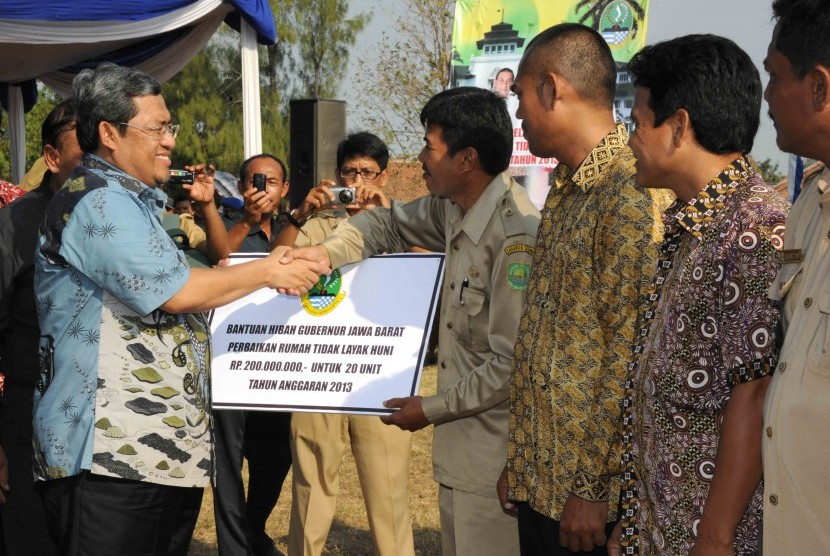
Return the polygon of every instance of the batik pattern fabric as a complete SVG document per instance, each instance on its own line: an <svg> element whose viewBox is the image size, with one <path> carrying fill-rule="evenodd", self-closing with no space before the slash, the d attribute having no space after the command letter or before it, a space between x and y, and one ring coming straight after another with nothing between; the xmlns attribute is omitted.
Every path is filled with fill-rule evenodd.
<svg viewBox="0 0 830 556"><path fill-rule="evenodd" d="M35 261L36 300L41 330L41 374L34 402L35 478L45 480L73 476L87 469L95 474L174 486L206 486L212 473L212 441L209 390L210 339L207 321L201 313L173 315L158 308L182 289L190 274L187 263L162 226L160 217L166 195L145 185L93 155L86 155L83 163L55 196L46 211L45 229Z"/></svg>
<svg viewBox="0 0 830 556"><path fill-rule="evenodd" d="M0 208L10 203L15 199L25 194L26 190L8 182L0 179Z"/></svg>
<svg viewBox="0 0 830 556"><path fill-rule="evenodd" d="M509 498L528 502L534 510L557 521L570 494L592 501L610 501L610 519L614 519L622 469L620 465L621 405L638 307L656 258L661 235L660 212L670 204L671 193L642 190L635 183L634 157L627 145L627 131L620 125L601 140L576 170L560 164L544 207L515 348L510 395L508 462Z"/></svg>
<svg viewBox="0 0 830 556"><path fill-rule="evenodd" d="M788 208L786 201L768 187L745 158L736 159L688 203L677 201L664 213L665 236L654 276L642 314L626 386L623 463L626 467L622 520L624 554L686 555L691 550L714 475L723 414L735 386L770 375L776 364L776 326L780 317L777 305L767 299L766 291L779 269L784 226ZM734 546L736 555L757 554L760 538L763 487L759 484L737 529Z"/></svg>

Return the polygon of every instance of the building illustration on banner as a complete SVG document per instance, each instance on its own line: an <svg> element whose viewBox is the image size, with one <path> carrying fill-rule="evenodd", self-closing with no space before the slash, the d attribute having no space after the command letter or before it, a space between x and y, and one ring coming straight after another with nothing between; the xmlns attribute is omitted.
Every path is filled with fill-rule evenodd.
<svg viewBox="0 0 830 556"><path fill-rule="evenodd" d="M634 99L634 87L627 69L630 56L644 44L647 0L608 0L594 4L589 13L574 0L552 8L547 2L530 0L509 3L492 1L479 2L458 2L456 10L456 26L453 39L453 51L450 87L471 86L496 90L496 79L503 70L511 70L514 76L527 45L540 30L558 22L566 21L583 22L597 29L608 44L617 62L616 93L614 104L614 117L632 132L631 111ZM532 186L534 173L539 178L539 170L546 174L557 165L556 159L539 159L531 154L524 139L520 121L515 118L518 101L511 92L506 98L514 129L514 150L511 162L511 173L525 186ZM498 21L487 28L487 17L491 21L498 16Z"/></svg>

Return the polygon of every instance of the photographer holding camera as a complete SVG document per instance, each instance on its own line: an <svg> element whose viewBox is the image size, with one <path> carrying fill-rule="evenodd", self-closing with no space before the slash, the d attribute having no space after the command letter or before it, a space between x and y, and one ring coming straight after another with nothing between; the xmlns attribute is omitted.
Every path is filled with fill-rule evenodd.
<svg viewBox="0 0 830 556"><path fill-rule="evenodd" d="M388 149L381 139L368 132L353 133L339 144L337 152L338 169L335 181L324 179L309 192L301 206L289 214L280 214L282 228L270 246L314 245L332 233L339 222L366 209L372 209L378 206L388 208L392 205L382 189L388 180L387 164L388 160Z"/></svg>
<svg viewBox="0 0 830 556"><path fill-rule="evenodd" d="M294 413L291 423L293 473L292 508L288 540L288 553L293 556L319 556L323 550L334 515L339 481L339 469L346 449L351 448L357 468L376 554L380 556L414 556L414 544L408 500L407 480L409 468L411 433L384 425L377 417L318 413ZM332 235L338 226L359 212L379 206L390 207L390 201L383 192L387 179L388 150L383 141L371 133L363 132L349 135L337 147L337 181L323 180L309 192L303 204L288 219L283 213L281 220L286 221L273 245L300 246L315 245Z"/></svg>
<svg viewBox="0 0 830 556"><path fill-rule="evenodd" d="M285 164L281 160L270 154L258 154L244 161L240 169L238 188L244 199L244 206L241 214L223 215L228 235L231 252L268 252L269 245L273 240L278 230L273 221L282 200L288 192L289 186Z"/></svg>
<svg viewBox="0 0 830 556"><path fill-rule="evenodd" d="M219 554L227 555L277 556L281 554L265 531L266 521L278 501L284 480L291 466L289 439L290 413L231 410L217 410L214 414L216 429L216 458L217 482L214 491L214 506ZM240 167L238 187L244 198L243 213L223 214L230 252L261 253L269 251L269 244L279 230L279 225L273 217L289 188L286 167L281 160L270 154L257 154L244 161ZM249 479L246 497L242 476L243 456L248 461ZM208 232L208 243L216 241Z"/></svg>

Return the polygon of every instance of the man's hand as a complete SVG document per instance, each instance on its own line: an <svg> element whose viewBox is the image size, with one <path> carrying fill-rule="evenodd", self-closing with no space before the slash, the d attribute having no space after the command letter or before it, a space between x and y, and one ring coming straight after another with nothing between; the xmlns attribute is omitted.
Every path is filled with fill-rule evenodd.
<svg viewBox="0 0 830 556"><path fill-rule="evenodd" d="M617 522L612 532L607 545L608 556L622 556L621 538L622 534L621 526L621 522Z"/></svg>
<svg viewBox="0 0 830 556"><path fill-rule="evenodd" d="M268 193L268 191L259 191L254 187L250 187L243 193L244 205L243 211L245 221L252 225L256 225L260 223L263 214L270 214L276 211L276 204Z"/></svg>
<svg viewBox="0 0 830 556"><path fill-rule="evenodd" d="M293 249L283 246L276 247L272 253L278 255L281 264L288 264L295 260L300 259L320 264L327 268L331 269L331 262L328 251L322 245L312 246Z"/></svg>
<svg viewBox="0 0 830 556"><path fill-rule="evenodd" d="M430 424L423 412L421 401L422 396L411 396L413 397L395 398L391 399L384 402L384 407L391 408L397 408L399 410L389 415L381 416L381 419L385 424L398 426L400 429L413 432L422 429Z"/></svg>
<svg viewBox="0 0 830 556"><path fill-rule="evenodd" d="M336 200L331 188L337 186L333 180L321 180L316 187L309 191L308 195L299 209L299 214L306 214L327 208L332 206ZM367 184L362 184L354 190L355 202L344 207L353 210L370 210L379 206L387 208L391 207L391 202L380 187Z"/></svg>
<svg viewBox="0 0 830 556"><path fill-rule="evenodd" d="M608 511L608 502L591 502L571 494L565 504L560 522L559 542L562 547L567 547L571 552L590 551L597 546L602 546L606 544L605 528Z"/></svg>
<svg viewBox="0 0 830 556"><path fill-rule="evenodd" d="M302 295L312 288L320 279L320 275L328 275L331 271L329 265L319 261L297 258L283 263L282 259L289 249L285 247L278 247L268 256L268 260L273 263L271 267L272 273L269 279L269 286L276 289L281 293L287 293L291 295Z"/></svg>
<svg viewBox="0 0 830 556"><path fill-rule="evenodd" d="M6 500L5 493L10 490L8 461L2 446L0 446L0 505L5 504Z"/></svg>
<svg viewBox="0 0 830 556"><path fill-rule="evenodd" d="M518 510L515 504L508 500L508 477L507 479L508 471L506 465L498 478L497 485L497 494L503 510L507 514L516 517L518 514Z"/></svg>
<svg viewBox="0 0 830 556"><path fill-rule="evenodd" d="M335 200L335 196L330 188L337 186L333 180L324 179L319 182L319 184L310 190L298 211L301 214L308 214L322 209L330 205Z"/></svg>
<svg viewBox="0 0 830 556"><path fill-rule="evenodd" d="M194 173L194 184L183 184L182 189L188 192L189 196L192 201L203 204L214 203L214 182L215 168L213 165L207 166L204 164L189 166L185 166L185 169Z"/></svg>
<svg viewBox="0 0 830 556"><path fill-rule="evenodd" d="M388 197L386 196L381 187L367 184L362 184L356 188L355 195L355 203L346 208L357 208L367 210L373 209L379 206L386 208L391 208L391 203Z"/></svg>

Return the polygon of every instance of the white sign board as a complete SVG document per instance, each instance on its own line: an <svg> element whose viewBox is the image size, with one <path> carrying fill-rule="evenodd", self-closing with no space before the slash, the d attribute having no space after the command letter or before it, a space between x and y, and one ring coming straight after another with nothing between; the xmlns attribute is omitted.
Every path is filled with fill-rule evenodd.
<svg viewBox="0 0 830 556"><path fill-rule="evenodd" d="M390 398L416 395L432 323L436 311L443 273L444 254L401 254L375 257L334 270L331 276L303 297L281 295L272 290L263 289L214 311L210 318L213 338L212 383L213 408L387 415L393 411L383 407L382 402ZM264 254L232 255L232 264L247 262Z"/></svg>

